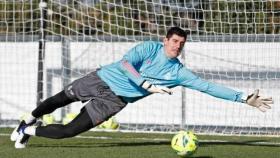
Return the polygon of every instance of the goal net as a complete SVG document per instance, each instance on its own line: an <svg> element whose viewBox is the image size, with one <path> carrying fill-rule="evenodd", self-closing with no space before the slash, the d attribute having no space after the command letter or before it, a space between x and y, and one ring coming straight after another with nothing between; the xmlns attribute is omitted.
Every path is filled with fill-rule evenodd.
<svg viewBox="0 0 280 158"><path fill-rule="evenodd" d="M150 40L161 41L169 28L173 26L178 26L189 31L188 40L180 57L185 65L203 79L224 85L243 92L250 93L259 87L261 95L273 96L275 103L271 110L265 113L260 112L256 109L243 104L231 102L215 98L193 90L176 87L172 96L154 95L148 97L133 104L128 104L126 108L115 116L120 125L120 130L173 132L182 128L200 133L213 134L280 135L280 121L279 117L280 109L277 105L279 101L280 57L279 51L280 47L280 2L255 0L247 1L201 0L197 1L189 0L118 0L55 0L51 1L9 0L1 0L0 5L0 126L14 126L18 121L19 117L29 112L36 107L37 102L47 98L62 90L65 85L78 78L100 67L118 60L131 48L140 42ZM52 114L59 123L68 113L78 113L83 104L79 103L74 103L67 107L57 110Z"/></svg>

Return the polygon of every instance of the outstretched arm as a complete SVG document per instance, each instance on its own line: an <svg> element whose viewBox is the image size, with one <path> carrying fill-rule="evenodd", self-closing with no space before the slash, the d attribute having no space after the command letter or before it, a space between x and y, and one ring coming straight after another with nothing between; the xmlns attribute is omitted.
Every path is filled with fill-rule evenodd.
<svg viewBox="0 0 280 158"><path fill-rule="evenodd" d="M257 90L252 94L248 96L244 95L244 93L236 91L218 84L216 84L203 80L197 76L192 73L191 71L186 68L182 68L179 72L179 76L178 77L179 81L182 85L183 86L203 92L213 96L219 98L227 100L245 103L251 106L258 108L260 111L265 112L266 110L271 108L269 104L273 104L273 101L271 97L267 98L262 97L258 96L259 92L259 90Z"/></svg>
<svg viewBox="0 0 280 158"><path fill-rule="evenodd" d="M242 97L243 93L234 90L223 86L218 84L213 83L203 80L199 77L194 74L189 70L186 68L184 67L179 70L178 79L179 83L183 86L192 89L197 90L215 97L227 100L241 102Z"/></svg>

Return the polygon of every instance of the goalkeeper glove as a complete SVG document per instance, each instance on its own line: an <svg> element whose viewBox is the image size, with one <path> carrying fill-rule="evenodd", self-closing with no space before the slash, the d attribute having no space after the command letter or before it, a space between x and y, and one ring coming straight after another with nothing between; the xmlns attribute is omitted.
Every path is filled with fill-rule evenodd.
<svg viewBox="0 0 280 158"><path fill-rule="evenodd" d="M264 112L268 109L271 109L271 106L268 104L273 104L273 100L272 97L266 98L261 97L257 94L259 94L259 90L257 88L254 93L248 96L245 102L245 103L249 105L257 108L261 111Z"/></svg>
<svg viewBox="0 0 280 158"><path fill-rule="evenodd" d="M172 95L172 93L171 89L168 88L163 86L157 86L152 84L147 81L144 81L142 85L142 89L143 88L149 92L152 93L159 93L163 94L166 93L170 95Z"/></svg>

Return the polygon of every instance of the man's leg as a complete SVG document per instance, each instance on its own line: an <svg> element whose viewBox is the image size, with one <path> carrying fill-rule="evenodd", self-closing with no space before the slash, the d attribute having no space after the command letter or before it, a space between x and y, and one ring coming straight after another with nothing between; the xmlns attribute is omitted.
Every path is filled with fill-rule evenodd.
<svg viewBox="0 0 280 158"><path fill-rule="evenodd" d="M36 136L49 138L56 139L60 139L64 138L73 137L83 132L87 131L92 128L93 128L93 125L91 119L88 114L84 107L75 119L74 119L69 123L65 125L59 124L51 124L46 126L38 127L30 126L25 128L24 132L29 135L34 135Z"/></svg>
<svg viewBox="0 0 280 158"><path fill-rule="evenodd" d="M22 130L27 126L29 126L35 123L37 118L38 118L46 114L48 114L52 112L58 108L65 106L74 101L74 99L70 99L65 93L63 90L55 95L43 101L39 106L35 108L29 116L23 120L21 122L15 129L12 133L10 138L12 141L20 140L17 142L21 142L23 144L15 143L18 144L14 146L17 148L24 148L26 143L27 143L29 136L27 135L24 136L23 132L21 137L20 135L21 131Z"/></svg>

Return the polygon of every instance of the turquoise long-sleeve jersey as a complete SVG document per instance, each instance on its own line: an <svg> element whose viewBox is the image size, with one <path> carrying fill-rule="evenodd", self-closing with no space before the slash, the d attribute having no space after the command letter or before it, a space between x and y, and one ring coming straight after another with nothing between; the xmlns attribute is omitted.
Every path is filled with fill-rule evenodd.
<svg viewBox="0 0 280 158"><path fill-rule="evenodd" d="M179 61L178 58L168 58L166 55L163 44L159 42L148 41L137 45L125 54L121 60L103 67L97 72L98 76L106 83L116 95L121 96L128 102L133 102L150 94L150 93L141 87L141 85L145 80L151 83L151 84L165 86L170 88L178 86L182 86L203 92L215 97L233 101L241 102L242 93L226 87L203 80L199 77L194 74Z"/></svg>

